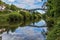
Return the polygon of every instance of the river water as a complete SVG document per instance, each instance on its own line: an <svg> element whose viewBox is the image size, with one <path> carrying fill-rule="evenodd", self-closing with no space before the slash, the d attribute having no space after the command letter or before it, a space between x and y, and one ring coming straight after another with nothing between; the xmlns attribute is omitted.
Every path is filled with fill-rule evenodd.
<svg viewBox="0 0 60 40"><path fill-rule="evenodd" d="M31 23L24 26L21 25L21 26L10 28L9 27L5 29L8 29L6 30L5 31L0 33L0 40L46 40L47 27L47 25L45 21L43 20L39 20L41 21ZM20 24L21 24L21 23L20 22ZM4 28L5 28L5 27L4 26Z"/></svg>

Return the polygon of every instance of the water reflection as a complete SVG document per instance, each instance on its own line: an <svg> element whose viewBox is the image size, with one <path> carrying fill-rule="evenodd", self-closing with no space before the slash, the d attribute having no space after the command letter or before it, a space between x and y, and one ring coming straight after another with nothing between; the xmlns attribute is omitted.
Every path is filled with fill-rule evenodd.
<svg viewBox="0 0 60 40"><path fill-rule="evenodd" d="M19 27L13 32L9 31L9 34L6 33L8 32L4 32L2 35L2 40L10 40L8 39L13 40L45 40L45 37L43 36L46 36L41 33L44 32L44 33L47 32L42 30L48 30L46 28L42 28L32 27L26 26L28 27Z"/></svg>
<svg viewBox="0 0 60 40"><path fill-rule="evenodd" d="M32 23L32 24L29 25L31 26L42 27L46 27L47 25L45 21L44 20L40 20L40 21Z"/></svg>
<svg viewBox="0 0 60 40"><path fill-rule="evenodd" d="M33 21L30 21L26 20L28 21L24 21L22 22L21 20L21 22L17 24L18 23L14 24L10 24L6 26L2 26L0 27L1 29L5 28L5 32L2 32L0 36L2 39L0 40L46 40L46 37L45 33L47 32L46 22L42 20L40 21L35 21L37 22ZM45 26L46 27L41 27L41 26ZM31 25L32 25L32 26L31 27Z"/></svg>

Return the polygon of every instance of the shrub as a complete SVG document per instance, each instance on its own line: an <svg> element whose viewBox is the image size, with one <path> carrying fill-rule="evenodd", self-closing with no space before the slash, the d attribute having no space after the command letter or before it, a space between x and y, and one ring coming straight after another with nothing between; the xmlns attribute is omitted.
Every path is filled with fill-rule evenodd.
<svg viewBox="0 0 60 40"><path fill-rule="evenodd" d="M9 20L8 18L9 22L17 22L23 20L23 16L17 12L13 12L9 14Z"/></svg>
<svg viewBox="0 0 60 40"><path fill-rule="evenodd" d="M7 14L11 13L11 11L5 10L4 11L0 11L0 14Z"/></svg>
<svg viewBox="0 0 60 40"><path fill-rule="evenodd" d="M59 39L60 40L60 24L58 24L54 26L56 27L52 28L54 29L48 33L47 40L58 40Z"/></svg>
<svg viewBox="0 0 60 40"><path fill-rule="evenodd" d="M30 19L31 15L28 11L20 11L19 13L23 15L24 21L26 18L26 20Z"/></svg>
<svg viewBox="0 0 60 40"><path fill-rule="evenodd" d="M3 22L7 22L8 16L9 15L0 15L0 23Z"/></svg>

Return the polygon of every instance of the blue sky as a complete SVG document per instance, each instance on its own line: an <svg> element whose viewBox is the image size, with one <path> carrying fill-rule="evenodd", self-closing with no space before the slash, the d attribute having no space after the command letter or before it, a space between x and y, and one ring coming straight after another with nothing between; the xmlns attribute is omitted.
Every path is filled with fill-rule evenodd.
<svg viewBox="0 0 60 40"><path fill-rule="evenodd" d="M46 3L46 0L41 1L43 0L1 0L7 3L8 4L13 4L21 8L25 8L29 9L34 8L41 8L41 6L42 6L45 1Z"/></svg>
<svg viewBox="0 0 60 40"><path fill-rule="evenodd" d="M44 5L42 4L48 0L42 0L44 1L40 0L1 0L4 2L8 4L13 4L17 6L18 7L28 9L37 8L41 8L42 5ZM41 10L41 12L42 12L42 11Z"/></svg>

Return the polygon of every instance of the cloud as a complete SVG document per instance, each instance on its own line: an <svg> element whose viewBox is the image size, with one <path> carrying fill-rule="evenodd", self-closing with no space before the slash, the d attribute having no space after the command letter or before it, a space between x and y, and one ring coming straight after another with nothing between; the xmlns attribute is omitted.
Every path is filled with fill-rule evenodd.
<svg viewBox="0 0 60 40"><path fill-rule="evenodd" d="M19 2L20 4L21 5L17 4L18 5L19 5L18 7L22 7L21 4L25 7L24 8L28 8L27 7L30 9L31 8L36 8L36 7L40 8L41 6L37 4L36 6L35 3L37 2L41 2L41 0L22 0ZM18 2L18 1L17 0L17 2ZM25 6L25 5L26 5L27 6Z"/></svg>
<svg viewBox="0 0 60 40"><path fill-rule="evenodd" d="M15 4L17 7L22 8L26 8L26 5L24 4Z"/></svg>
<svg viewBox="0 0 60 40"><path fill-rule="evenodd" d="M42 2L42 0L36 0L36 2Z"/></svg>
<svg viewBox="0 0 60 40"><path fill-rule="evenodd" d="M2 0L5 2L9 4L10 1L10 5L12 3L19 7L24 8L28 8L28 9L32 8L36 8L36 7L40 8L42 4L40 5L37 4L39 2L40 3L43 1L41 0ZM36 4L35 4L35 3L36 3Z"/></svg>
<svg viewBox="0 0 60 40"><path fill-rule="evenodd" d="M16 0L7 0L10 2L14 2Z"/></svg>
<svg viewBox="0 0 60 40"><path fill-rule="evenodd" d="M44 2L46 2L46 0L41 1L43 0L1 0L7 3L8 4L13 4L20 8L29 9L41 8ZM40 11L42 13L46 13L44 11Z"/></svg>

